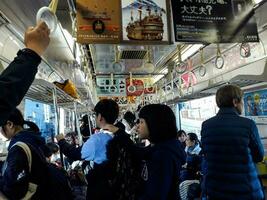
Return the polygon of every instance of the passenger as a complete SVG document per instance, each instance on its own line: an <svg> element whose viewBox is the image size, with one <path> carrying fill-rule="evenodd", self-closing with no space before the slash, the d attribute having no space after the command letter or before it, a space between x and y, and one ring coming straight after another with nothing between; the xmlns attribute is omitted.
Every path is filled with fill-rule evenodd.
<svg viewBox="0 0 267 200"><path fill-rule="evenodd" d="M255 163L263 160L264 150L260 140L258 130L254 121L243 117L238 116L242 113L243 105L243 93L239 87L234 85L226 85L219 89L216 94L216 101L219 111L216 116L203 122L201 131L203 154L204 152L207 168L207 172L204 184L204 191L211 200L262 200L264 197L263 191L256 171Z"/></svg>
<svg viewBox="0 0 267 200"><path fill-rule="evenodd" d="M140 122L137 129L140 139L149 139L151 145L144 155L146 163L143 168L142 175L144 186L142 186L142 190L139 200L170 200L179 199L179 192L178 190L179 178L181 167L185 162L185 153L180 142L176 140L177 130L175 116L173 112L168 106L159 104L144 105L139 114Z"/></svg>
<svg viewBox="0 0 267 200"><path fill-rule="evenodd" d="M187 135L185 131L183 130L179 130L177 133L177 138L181 143L185 150L186 146L186 141Z"/></svg>
<svg viewBox="0 0 267 200"><path fill-rule="evenodd" d="M181 182L187 180L194 180L199 179L199 175L198 172L200 171L201 163L201 159L200 152L201 150L200 143L196 134L194 133L188 133L186 139L186 146L185 151L187 156L186 157L186 164L182 167L184 168L181 173L181 177L180 178Z"/></svg>
<svg viewBox="0 0 267 200"><path fill-rule="evenodd" d="M122 122L125 126L125 129L126 133L127 133L131 135L131 133L133 130L133 128L135 124L135 119L136 119L134 114L132 112L128 111L124 114L122 121Z"/></svg>
<svg viewBox="0 0 267 200"><path fill-rule="evenodd" d="M186 158L186 163L181 171L179 188L180 192L181 200L186 200L191 199L190 196L192 196L192 198L196 198L200 196L200 179L201 169L202 157L200 154L201 150L200 143L196 134L194 133L188 133L186 139L186 146L185 151L187 155ZM194 186L195 191L190 190L190 188L193 188Z"/></svg>
<svg viewBox="0 0 267 200"><path fill-rule="evenodd" d="M43 152L41 147L45 145L45 140L36 133L31 131L27 131L22 128L25 122L21 113L17 108L11 114L5 124L2 126L1 131L2 135L11 140L8 149L8 154L7 159L4 165L2 177L0 179L0 189L8 199L22 199L25 195L28 189L29 182L33 183L37 185L42 182L42 174L40 171L44 170L43 162L41 161L40 156ZM32 165L30 174L29 169L28 159L25 153L21 148L17 146L12 146L18 141L26 143L30 147L32 155ZM38 191L34 194L33 198L42 199Z"/></svg>
<svg viewBox="0 0 267 200"><path fill-rule="evenodd" d="M88 115L84 115L81 119L80 122L81 120L81 124L80 129L83 141L83 142L87 142L86 141L90 136L90 128L88 119ZM92 133L92 124L90 120L91 130Z"/></svg>
<svg viewBox="0 0 267 200"><path fill-rule="evenodd" d="M37 72L37 67L41 61L41 56L46 49L50 41L49 36L49 30L47 26L44 22L40 22L36 27L32 27L27 30L24 37L24 41L26 48L22 50L18 51L17 56L1 74L0 77L0 126L2 126L7 120L10 114L20 102L23 98L34 79L35 75Z"/></svg>
<svg viewBox="0 0 267 200"><path fill-rule="evenodd" d="M112 140L114 136L119 135L127 135L124 131L113 125L118 117L119 113L119 108L118 104L114 101L110 99L103 99L97 103L94 109L96 116L96 121L97 127L101 128L99 132L91 136L83 145L81 149L75 148L63 149L63 153L66 155L69 155L73 152L75 152L76 157L88 161L94 161L94 169L89 171L87 175L88 188L87 189L87 199L94 200L101 200L112 199L114 191L111 190L109 180L111 172L109 168L107 156L107 146L108 142ZM58 144L62 147L64 136L62 135L55 136L58 140Z"/></svg>

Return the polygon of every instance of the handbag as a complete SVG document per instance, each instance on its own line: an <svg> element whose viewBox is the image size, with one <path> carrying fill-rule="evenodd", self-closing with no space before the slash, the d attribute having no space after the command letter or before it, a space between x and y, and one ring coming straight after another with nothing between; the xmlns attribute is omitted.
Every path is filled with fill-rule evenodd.
<svg viewBox="0 0 267 200"><path fill-rule="evenodd" d="M32 161L32 157L30 148L29 147L26 143L22 142L16 142L11 148L15 147L13 146L18 146L22 148L24 151L27 157L29 166L29 174L31 171ZM30 200L31 198L35 193L37 189L37 185L33 183L29 182L27 194L26 192L25 196L20 200ZM8 199L1 191L0 194L0 200L8 200Z"/></svg>

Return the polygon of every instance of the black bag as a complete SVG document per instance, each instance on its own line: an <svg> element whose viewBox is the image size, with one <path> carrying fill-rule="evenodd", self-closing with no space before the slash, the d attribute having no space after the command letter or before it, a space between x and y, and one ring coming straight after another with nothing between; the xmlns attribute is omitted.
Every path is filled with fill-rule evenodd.
<svg viewBox="0 0 267 200"><path fill-rule="evenodd" d="M46 167L46 172L44 175L44 185L42 185L42 189L41 190L44 196L51 200L55 199L56 200L62 199L67 200L71 200L73 199L72 192L68 176L66 172L62 169L60 169L54 165L49 163Z"/></svg>
<svg viewBox="0 0 267 200"><path fill-rule="evenodd" d="M121 149L118 150L118 156L116 162L115 161L114 175L110 181L110 185L112 189L115 193L115 199L118 200L135 200L138 192L138 187L140 186L141 180L141 173L137 163L132 157L132 155L124 148L117 147Z"/></svg>

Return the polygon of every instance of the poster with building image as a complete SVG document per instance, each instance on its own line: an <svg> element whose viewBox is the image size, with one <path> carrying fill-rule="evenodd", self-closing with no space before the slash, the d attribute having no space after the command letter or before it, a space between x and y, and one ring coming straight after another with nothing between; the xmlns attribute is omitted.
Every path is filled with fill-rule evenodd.
<svg viewBox="0 0 267 200"><path fill-rule="evenodd" d="M171 0L174 27L175 41L186 42L211 43L243 42L258 42L259 39L257 29L255 18L253 16L254 13L252 0Z"/></svg>
<svg viewBox="0 0 267 200"><path fill-rule="evenodd" d="M169 42L168 25L168 17L166 1L164 0L121 0L122 18L123 41L132 41L137 42L135 41L158 42Z"/></svg>

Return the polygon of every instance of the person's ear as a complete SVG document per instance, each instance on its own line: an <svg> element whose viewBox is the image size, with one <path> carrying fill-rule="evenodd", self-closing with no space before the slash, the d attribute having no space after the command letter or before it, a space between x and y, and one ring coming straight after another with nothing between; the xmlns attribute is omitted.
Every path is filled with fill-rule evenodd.
<svg viewBox="0 0 267 200"><path fill-rule="evenodd" d="M233 99L233 103L234 107L237 107L238 103L239 103L237 99Z"/></svg>
<svg viewBox="0 0 267 200"><path fill-rule="evenodd" d="M6 126L8 126L11 130L14 126L14 123L13 122L8 120L6 124Z"/></svg>

